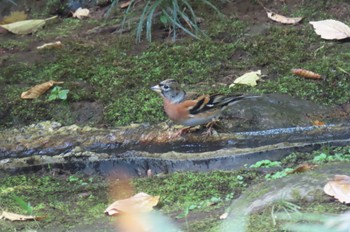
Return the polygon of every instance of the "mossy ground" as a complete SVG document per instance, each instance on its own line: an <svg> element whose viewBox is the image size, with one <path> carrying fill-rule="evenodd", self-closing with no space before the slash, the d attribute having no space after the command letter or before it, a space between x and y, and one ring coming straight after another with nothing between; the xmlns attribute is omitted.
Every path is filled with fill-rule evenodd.
<svg viewBox="0 0 350 232"><path fill-rule="evenodd" d="M4 35L0 36L0 128L20 126L44 120L54 120L66 124L76 123L76 112L72 109L73 104L83 102L97 102L102 105L101 120L84 121L85 124L116 126L144 122L156 123L166 119L162 110L160 98L148 88L164 79L171 78L178 79L189 90L229 93L239 92L260 93L283 93L329 105L347 103L350 97L349 74L340 71L350 72L349 42L324 41L315 34L307 21L334 18L350 25L347 1L318 1L288 1L284 4L279 1L265 5L282 14L307 17L302 24L295 26L284 26L268 21L262 8L254 1L241 1L248 6L253 6L251 11L236 0L218 4L227 17L220 17L199 6L204 11L197 13L205 19L202 26L209 36L200 41L182 35L176 43L170 42L163 27L156 29L160 35L152 43L144 42L136 45L133 33L126 33L122 35L100 34L85 34L86 31L102 24L109 25L120 23L120 18L104 21L89 19L82 21L70 18L62 18L47 25L43 30L29 36ZM111 184L103 179L80 176L76 179L68 175L21 175L0 179L0 200L2 209L19 213L26 213L14 200L15 195L32 204L34 214L48 216L43 222L26 222L14 223L0 220L0 231L16 231L34 229L49 230L53 228L61 228L67 231L78 224L104 223L109 221L103 214L104 210L115 198L109 194ZM133 180L133 192L142 191L162 196L158 209L175 219L188 231L216 231L220 222L218 218L232 199L236 198L250 185L265 180L265 175L272 171L245 168L234 172L188 173L179 173ZM20 94L32 86L51 79L65 82L63 88L70 90L67 101L49 102L47 94L32 102L19 99ZM265 76L256 88L240 86L227 88L234 78L248 71L262 69ZM266 208L263 213L251 215L250 222L250 231L271 231L271 208ZM304 211L323 213L325 209L340 213L345 210L341 203L325 201L304 204ZM311 154L294 153L283 160L281 170L313 159L320 152ZM322 74L324 80L307 80L290 74L290 68L305 68ZM37 51L34 47L58 39L65 45L60 50ZM336 149L330 148L323 153L332 155L339 153L349 154L347 148ZM333 160L322 158L325 163Z"/></svg>
<svg viewBox="0 0 350 232"><path fill-rule="evenodd" d="M208 36L202 40L196 40L180 34L177 42L171 42L164 28L159 25L154 25L154 42L135 43L133 32L120 35L102 33L86 34L88 30L101 25L108 26L120 23L121 18L113 18L106 20L87 19L82 21L70 18L62 18L48 23L46 27L35 34L21 37L9 34L0 37L0 48L4 55L0 59L1 127L20 126L43 120L54 120L66 124L78 123L73 104L83 102L98 102L102 109L99 119L81 122L85 124L114 126L145 122L157 123L166 119L162 110L160 98L148 88L164 79L173 78L183 83L188 91L203 91L227 93L243 92L256 93L282 93L311 100L321 104L335 105L349 102L350 94L349 74L340 71L350 72L350 56L348 43L322 40L316 35L308 21L329 18L336 18L346 23L350 23L350 17L335 8L341 4L344 9L350 8L346 1L315 1L311 4L307 1L302 4L293 1L288 4L266 3L266 6L285 14L305 17L304 23L294 26L287 26L274 23L266 19L265 12L254 0L243 3L234 2L218 3L219 8L225 13L225 17L221 17L200 4L196 5L199 15L205 19L201 26ZM19 98L20 93L32 86L51 79L65 82L62 88L70 90L67 101L48 102L49 93L34 101L24 101ZM237 86L233 88L227 88L234 78L246 72L261 69L265 75L262 82L256 87ZM291 75L290 68L305 68L321 74L324 80L309 80ZM36 46L59 39L65 45L61 48L44 51L36 51Z"/></svg>
<svg viewBox="0 0 350 232"><path fill-rule="evenodd" d="M303 163L319 164L317 168L321 168L323 164L331 162L350 162L350 147L335 148L331 147L325 147L320 150L310 153L292 153L281 161L281 166L277 168L256 168L246 167L236 171L215 171L208 173L198 173L188 172L125 180L77 175L66 173L58 173L54 170L44 175L27 175L9 176L0 179L0 189L1 209L18 213L28 214L28 212L15 201L16 196L32 206L34 215L46 215L45 220L38 222L12 222L0 220L0 231L24 231L32 229L47 231L55 228L59 231L68 231L81 226L96 226L96 231L110 231L110 223L114 220L104 216L103 212L112 201L128 197L138 192L145 192L152 195L160 195L160 201L156 209L173 219L177 225L187 231L218 231L222 222L217 218L226 211L233 200L237 198L250 186L267 181L273 186L274 180L267 180L268 174L289 168L294 168ZM293 203L301 207L300 211L306 213L340 213L347 210L347 206L332 200L321 192L312 202L296 197ZM284 223L280 220L275 226L271 217L272 205L267 205L264 209L254 213L249 218L249 231L280 231ZM283 206L277 202L274 207L274 212L283 211ZM261 188L261 192L250 193L258 197L263 195L265 190Z"/></svg>

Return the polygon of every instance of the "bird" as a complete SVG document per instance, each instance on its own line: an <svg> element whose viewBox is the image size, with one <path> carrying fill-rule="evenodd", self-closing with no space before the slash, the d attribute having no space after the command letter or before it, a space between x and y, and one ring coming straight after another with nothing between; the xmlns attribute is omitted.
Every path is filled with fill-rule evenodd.
<svg viewBox="0 0 350 232"><path fill-rule="evenodd" d="M231 95L227 96L220 94L211 94L213 95L206 94L202 95L195 99L187 99L186 93L175 79L167 79L150 88L159 94L163 100L163 104L164 110L168 117L174 122L189 127L186 129L199 125L210 124L218 120L221 114L227 107L247 98L258 97L256 96L249 96L241 94ZM185 129L178 134L182 134L187 130ZM208 131L213 127L211 124Z"/></svg>

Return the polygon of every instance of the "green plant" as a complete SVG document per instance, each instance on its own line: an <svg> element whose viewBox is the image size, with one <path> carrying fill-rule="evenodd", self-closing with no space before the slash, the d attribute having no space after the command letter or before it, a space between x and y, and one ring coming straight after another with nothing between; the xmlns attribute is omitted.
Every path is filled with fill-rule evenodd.
<svg viewBox="0 0 350 232"><path fill-rule="evenodd" d="M237 175L237 180L238 184L242 186L242 187L246 187L247 186L247 182L246 184L244 176L240 175Z"/></svg>
<svg viewBox="0 0 350 232"><path fill-rule="evenodd" d="M195 209L199 209L213 205L217 204L223 201L220 197L212 197L212 198L204 200L197 204L191 203L186 204L183 212L179 214L176 218L182 218L187 217L190 211ZM228 198L230 199L229 195Z"/></svg>
<svg viewBox="0 0 350 232"><path fill-rule="evenodd" d="M273 173L266 174L265 177L266 180L272 180L281 178L287 176L289 172L293 170L293 168L286 168L281 171L276 172L272 174Z"/></svg>
<svg viewBox="0 0 350 232"><path fill-rule="evenodd" d="M299 211L301 208L301 207L293 203L284 200L280 200L282 201L279 201L274 204L273 205L271 211L271 216L273 223L274 227L276 225L276 221L277 217L278 217L276 213L281 211L285 213L286 215L290 215L291 213L296 214L301 214L301 212Z"/></svg>
<svg viewBox="0 0 350 232"><path fill-rule="evenodd" d="M325 153L321 153L320 155L314 157L313 162L318 163L322 163L326 161L327 159L327 155Z"/></svg>
<svg viewBox="0 0 350 232"><path fill-rule="evenodd" d="M20 207L21 208L27 212L27 214L32 215L33 213L33 208L30 203L31 202L26 202L21 198L15 195L14 197L13 197L15 201Z"/></svg>
<svg viewBox="0 0 350 232"><path fill-rule="evenodd" d="M176 40L177 33L177 29L180 29L191 36L195 38L199 39L198 34L205 34L199 29L197 21L197 17L193 8L191 4L188 0L155 0L157 1L148 0L145 4L142 11L139 21L136 28L136 38L137 42L141 42L142 33L145 28L146 35L146 39L151 42L152 38L152 29L153 19L159 16L159 21L165 25L169 25L173 40ZM126 10L122 25L126 24L125 23L126 19L135 5L139 1L135 0L131 0L130 4ZM214 10L220 14L219 10L208 0L201 0L201 2L207 5ZM114 0L111 6L115 7L120 0Z"/></svg>
<svg viewBox="0 0 350 232"><path fill-rule="evenodd" d="M55 86L51 91L49 96L48 99L49 101L60 100L66 100L67 98L67 97L69 90L65 89L61 89L63 88L59 86Z"/></svg>
<svg viewBox="0 0 350 232"><path fill-rule="evenodd" d="M275 167L279 167L281 163L282 162L277 161L263 160L261 160L250 166L250 168L262 168L262 167L266 168Z"/></svg>
<svg viewBox="0 0 350 232"><path fill-rule="evenodd" d="M323 163L335 161L350 161L350 154L342 152L340 153L335 153L334 155L326 154L327 153L322 153L314 157L313 160L314 163Z"/></svg>
<svg viewBox="0 0 350 232"><path fill-rule="evenodd" d="M87 182L80 178L74 175L72 175L68 177L67 181L71 183L77 183L79 185L84 186L88 184ZM94 180L91 178L90 177L88 181L91 183Z"/></svg>

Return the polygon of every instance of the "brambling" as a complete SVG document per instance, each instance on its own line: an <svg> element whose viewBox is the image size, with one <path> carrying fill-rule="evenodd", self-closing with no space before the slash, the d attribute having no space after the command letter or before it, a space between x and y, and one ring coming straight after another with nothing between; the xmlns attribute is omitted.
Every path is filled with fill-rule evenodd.
<svg viewBox="0 0 350 232"><path fill-rule="evenodd" d="M220 94L208 95L203 95L193 100L186 100L186 92L182 90L179 84L176 80L171 79L167 79L150 88L156 92L162 97L164 109L167 115L170 119L176 123L189 127L205 124L211 123L218 119L224 109L233 104L238 102L243 99L248 98L255 97L257 96L246 96L241 94L237 95L225 96Z"/></svg>

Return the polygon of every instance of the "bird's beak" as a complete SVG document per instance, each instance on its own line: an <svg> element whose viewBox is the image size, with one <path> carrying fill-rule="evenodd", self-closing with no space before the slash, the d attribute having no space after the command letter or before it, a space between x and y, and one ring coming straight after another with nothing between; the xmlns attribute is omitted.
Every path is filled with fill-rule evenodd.
<svg viewBox="0 0 350 232"><path fill-rule="evenodd" d="M161 89L159 85L154 85L156 86L151 87L151 91L152 90L158 93L161 93Z"/></svg>

